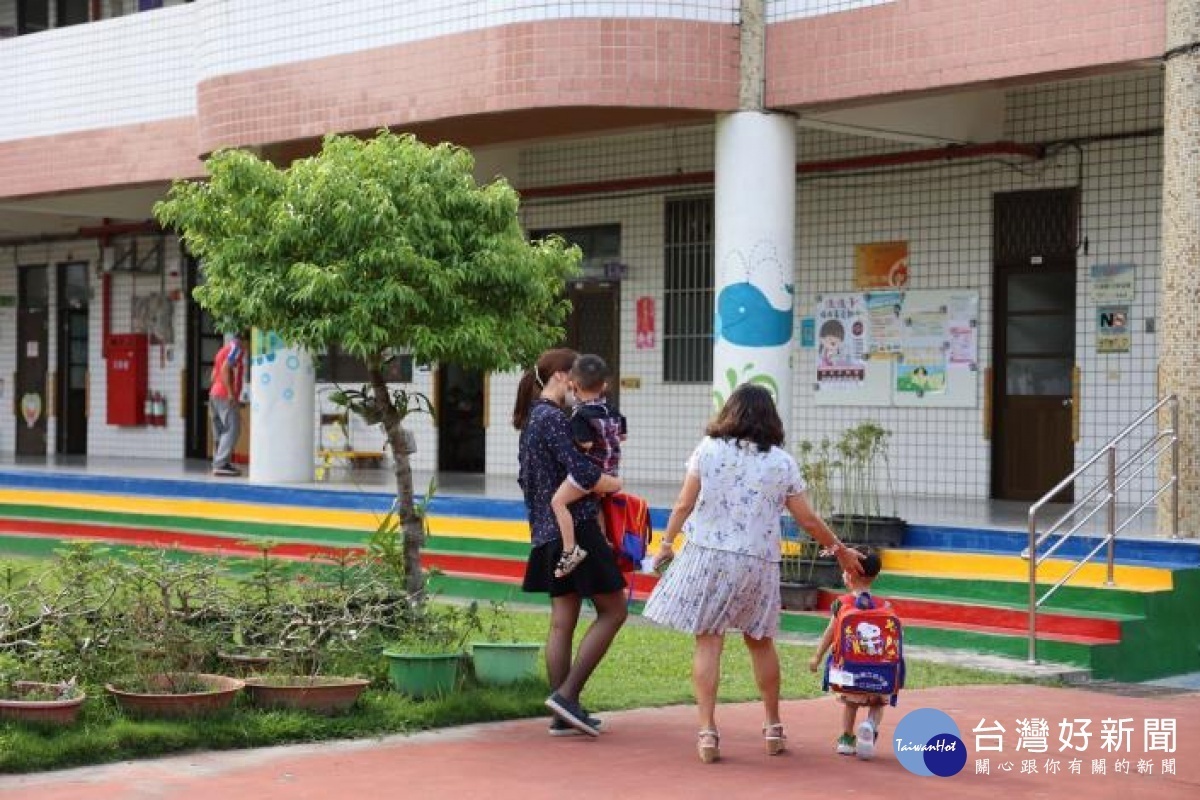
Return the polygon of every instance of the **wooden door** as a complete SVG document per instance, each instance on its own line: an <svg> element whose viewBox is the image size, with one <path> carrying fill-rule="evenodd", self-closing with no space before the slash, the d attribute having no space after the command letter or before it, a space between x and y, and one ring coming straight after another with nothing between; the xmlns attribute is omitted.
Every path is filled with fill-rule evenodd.
<svg viewBox="0 0 1200 800"><path fill-rule="evenodd" d="M998 499L1033 501L1039 499L1072 471L1074 462L1075 341L1077 194L1074 189L998 194L995 199L994 227L995 279L995 313L993 403L992 496ZM1069 486L1054 499L1068 503L1074 494Z"/></svg>
<svg viewBox="0 0 1200 800"><path fill-rule="evenodd" d="M14 393L16 420L16 455L45 456L47 452L47 420L49 412L47 393L48 356L47 351L49 304L48 270L45 265L20 267L18 279L17 352Z"/></svg>

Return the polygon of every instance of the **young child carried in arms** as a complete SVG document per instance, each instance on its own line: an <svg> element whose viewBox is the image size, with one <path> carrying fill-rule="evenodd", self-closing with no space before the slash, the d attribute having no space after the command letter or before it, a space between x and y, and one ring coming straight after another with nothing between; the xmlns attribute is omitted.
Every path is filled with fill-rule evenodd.
<svg viewBox="0 0 1200 800"><path fill-rule="evenodd" d="M842 755L856 755L863 759L873 758L885 706L895 703L895 693L903 683L903 661L900 623L888 603L872 596L869 590L882 567L879 553L871 549L861 561L862 575L857 577L843 572L843 580L849 592L832 603L830 621L809 664L810 671L817 672L825 655L833 649L827 669L826 685L843 705L842 732L836 743L836 752ZM868 662L882 674L891 676L891 685L887 691L876 693L869 687L850 689L856 679L845 673L852 668L845 665L851 661L857 662L856 667ZM867 708L866 718L856 725L859 709ZM862 618L863 611L872 616L869 621ZM859 616L857 620L851 619L849 615Z"/></svg>
<svg viewBox="0 0 1200 800"><path fill-rule="evenodd" d="M607 390L607 364L597 355L581 355L575 361L568 376L577 399L570 420L571 436L575 443L606 474L617 478L621 453L620 444L627 436L627 419L604 397ZM560 578L570 574L586 557L588 552L576 544L574 524L568 506L588 494L568 478L560 486L551 501L551 507L559 527L563 543L562 555L556 565L554 576Z"/></svg>

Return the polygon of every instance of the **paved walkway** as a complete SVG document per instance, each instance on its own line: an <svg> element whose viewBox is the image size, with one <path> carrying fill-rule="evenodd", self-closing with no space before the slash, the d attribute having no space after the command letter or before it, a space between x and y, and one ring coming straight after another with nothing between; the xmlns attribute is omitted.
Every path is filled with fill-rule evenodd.
<svg viewBox="0 0 1200 800"><path fill-rule="evenodd" d="M485 797L489 800L554 800L574 796L638 798L793 798L802 797L907 798L1047 798L1051 797L1122 798L1144 794L1159 799L1200 797L1200 693L1131 697L1082 689L1023 686L959 687L907 692L883 730L890 735L902 712L928 706L947 712L956 722L970 753L965 770L949 779L910 775L897 760L888 741L872 763L835 756L830 747L840 711L829 698L786 703L784 720L789 724L790 752L772 759L761 752L759 707L745 703L721 708L723 761L706 767L694 756L694 711L686 706L605 714L607 731L599 740L549 738L542 719L472 726L413 736L223 753L208 753L27 776L0 777L0 796L6 800L123 800L205 798L228 800ZM1059 753L1059 720L1092 719L1090 747L1081 754L1082 774L1069 774L1070 751ZM1048 754L1017 753L1016 719L1042 717L1051 724ZM1175 753L1145 752L1143 733L1145 719L1177 719ZM1129 752L1112 753L1100 747L1101 720L1132 718L1133 732ZM974 728L983 719L1004 725L1003 753L976 753ZM1045 774L1046 757L1062 760L1059 774ZM1034 758L1039 774L1021 774L1024 758ZM1162 775L1162 759L1173 758L1177 775ZM976 758L989 758L990 774L977 774ZM1093 774L1093 759L1104 759L1105 775ZM1118 759L1129 759L1129 774L1117 773ZM1142 760L1150 762L1152 774L1137 773Z"/></svg>

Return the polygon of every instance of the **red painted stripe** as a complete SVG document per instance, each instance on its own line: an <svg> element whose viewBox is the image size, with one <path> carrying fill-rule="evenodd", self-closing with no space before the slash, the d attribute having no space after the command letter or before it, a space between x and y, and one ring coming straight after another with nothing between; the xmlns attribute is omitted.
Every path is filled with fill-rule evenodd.
<svg viewBox="0 0 1200 800"><path fill-rule="evenodd" d="M1028 631L1028 614L1025 610L910 598L895 598L887 597L901 619L920 624L935 624L940 627L958 626L1024 633ZM1115 642L1121 641L1121 626L1119 620L1074 616L1064 613L1040 612L1038 616L1038 632L1059 636L1081 637L1090 641ZM827 612L839 593L827 590L821 593L817 608Z"/></svg>

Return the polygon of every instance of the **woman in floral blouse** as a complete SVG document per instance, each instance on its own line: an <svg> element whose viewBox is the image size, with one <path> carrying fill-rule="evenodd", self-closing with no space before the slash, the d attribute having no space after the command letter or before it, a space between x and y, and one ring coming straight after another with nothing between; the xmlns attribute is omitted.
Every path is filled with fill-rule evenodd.
<svg viewBox="0 0 1200 800"><path fill-rule="evenodd" d="M754 674L764 703L766 719L763 729L767 754L783 752L785 737L779 714L780 667L774 643L780 624L780 515L785 508L820 544L832 550L845 570L858 575L860 555L845 547L812 509L796 461L781 447L784 439L782 423L769 392L759 386L743 385L734 391L687 462L686 475L654 562L656 569L673 558L673 541L685 529L688 543L649 598L644 613L647 618L696 636L692 676L700 720L698 754L706 764L719 759L719 737L714 716L725 630L740 629L751 656Z"/></svg>
<svg viewBox="0 0 1200 800"><path fill-rule="evenodd" d="M606 475L573 443L564 407L572 404L568 374L578 354L568 348L546 351L520 381L512 422L520 432L518 480L524 495L530 525L532 546L523 582L523 591L549 594L551 601L551 618L546 647L547 678L554 691L545 703L557 716L550 726L552 736L578 732L599 736L600 721L590 716L580 705L579 696L588 678L602 659L628 615L623 592L626 585L614 555L599 526L596 493L620 491L621 479ZM564 544L550 504L555 491L568 479L589 494L569 507L575 526L577 543L590 553L576 570L558 579L553 574ZM572 642L584 597L591 600L597 616L586 631L572 663Z"/></svg>

